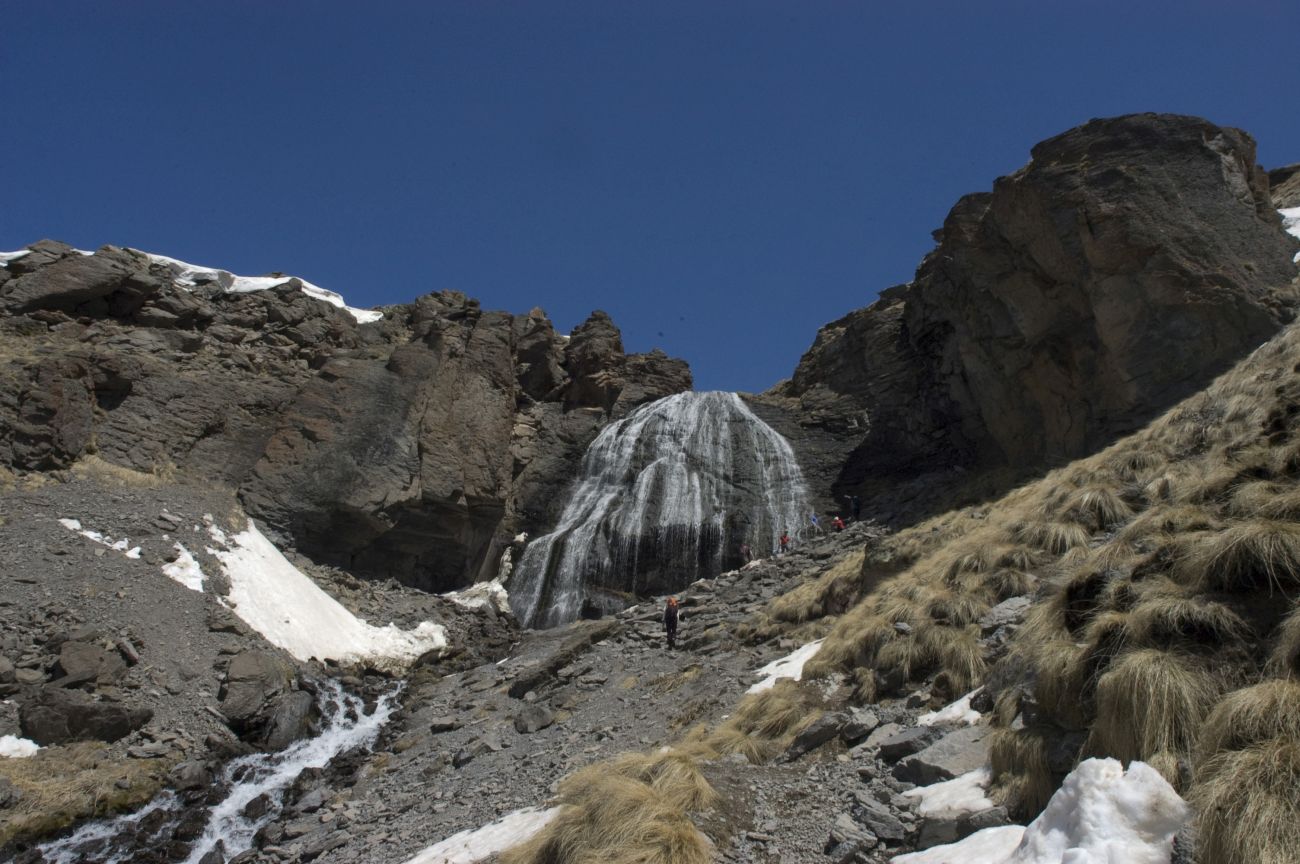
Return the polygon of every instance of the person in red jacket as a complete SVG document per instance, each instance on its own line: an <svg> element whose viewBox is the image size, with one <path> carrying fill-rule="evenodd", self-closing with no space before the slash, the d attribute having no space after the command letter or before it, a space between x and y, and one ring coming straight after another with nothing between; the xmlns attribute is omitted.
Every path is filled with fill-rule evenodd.
<svg viewBox="0 0 1300 864"><path fill-rule="evenodd" d="M790 538L787 531L783 531L783 532L779 539L779 550L782 555L789 551Z"/></svg>
<svg viewBox="0 0 1300 864"><path fill-rule="evenodd" d="M838 515L836 515L832 523L834 530L838 533L843 531L846 527L842 518Z"/></svg>

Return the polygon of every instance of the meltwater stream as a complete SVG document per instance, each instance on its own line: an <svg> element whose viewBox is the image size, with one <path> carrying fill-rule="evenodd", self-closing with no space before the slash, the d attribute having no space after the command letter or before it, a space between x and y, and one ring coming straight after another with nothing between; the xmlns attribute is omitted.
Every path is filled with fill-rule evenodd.
<svg viewBox="0 0 1300 864"><path fill-rule="evenodd" d="M396 706L397 689L381 698L372 713L366 714L364 701L331 679L319 682L318 705L324 718L322 731L315 737L298 742L277 753L251 755L234 759L224 767L221 786L229 789L224 799L207 811L205 828L191 847L185 864L196 864L220 845L225 861L252 847L256 832L277 817L282 810L284 792L304 769L323 767L340 754L357 747L371 748ZM185 812L180 798L167 791L136 813L86 824L69 836L37 847L44 861L53 864L116 864L144 860L144 851L169 843ZM244 814L249 804L266 795L267 806L254 809L256 816Z"/></svg>
<svg viewBox="0 0 1300 864"><path fill-rule="evenodd" d="M534 540L526 549L510 581L510 599L516 615L526 626L551 627L577 619L593 588L631 594L677 590L696 579L717 574L727 560L737 560L741 544L748 544L756 555L771 552L783 530L797 531L807 518L807 491L790 443L756 416L736 394L727 392L685 392L649 403L602 430L583 458L582 473L554 531Z"/></svg>

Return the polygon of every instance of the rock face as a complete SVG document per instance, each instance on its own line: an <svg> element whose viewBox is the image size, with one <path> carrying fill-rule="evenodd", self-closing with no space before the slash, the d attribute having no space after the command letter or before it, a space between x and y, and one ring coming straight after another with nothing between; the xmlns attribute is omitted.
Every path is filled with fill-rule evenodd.
<svg viewBox="0 0 1300 864"><path fill-rule="evenodd" d="M1268 175L1273 203L1278 209L1286 209L1300 207L1300 162L1269 171Z"/></svg>
<svg viewBox="0 0 1300 864"><path fill-rule="evenodd" d="M691 388L687 364L659 353L628 355L609 316L597 311L565 341L539 309L524 316L482 311L475 300L447 291L385 310L382 320L362 325L346 310L306 294L297 279L251 293L229 293L221 283L185 284L167 264L132 250L107 247L87 256L57 242L43 241L0 268L0 376L0 465L21 471L63 469L89 454L131 470L162 476L177 472L236 488L246 509L311 557L370 577L396 577L412 586L445 591L495 574L496 562L514 534L552 525L586 446L604 425L642 403Z"/></svg>
<svg viewBox="0 0 1300 864"><path fill-rule="evenodd" d="M770 403L795 410L805 426L855 431L859 444L843 465L835 489L860 493L865 504L901 481L958 466L1033 465L1079 456L1132 429L1194 390L1272 334L1293 315L1296 242L1283 232L1250 136L1187 116L1143 114L1091 122L1035 146L1028 166L996 181L992 192L966 196L955 205L911 283L884 291L876 303L822 328L791 379L768 394Z"/></svg>

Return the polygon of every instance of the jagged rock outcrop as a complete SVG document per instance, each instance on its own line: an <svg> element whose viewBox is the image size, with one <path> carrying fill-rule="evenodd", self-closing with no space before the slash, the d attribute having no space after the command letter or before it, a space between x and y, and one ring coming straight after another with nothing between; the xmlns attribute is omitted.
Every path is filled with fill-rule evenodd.
<svg viewBox="0 0 1300 864"><path fill-rule="evenodd" d="M1293 315L1296 242L1283 232L1250 136L1190 116L1143 114L1091 122L1034 146L1029 165L995 182L992 192L965 196L955 205L911 283L882 292L877 302L823 328L791 379L768 394L770 403L795 409L805 425L837 430L863 429L835 485L842 491L859 491L868 504L908 479L961 466L1038 465L1081 455L1132 429L1200 386L1271 335Z"/></svg>
<svg viewBox="0 0 1300 864"><path fill-rule="evenodd" d="M687 364L661 354L627 355L617 327L598 311L565 340L538 309L524 316L485 311L461 293L443 292L385 310L383 319L363 325L347 310L306 293L300 280L286 279L262 291L233 292L220 279L185 283L173 265L134 250L106 247L89 256L54 241L41 241L0 269L0 464L19 471L62 469L91 454L122 467L159 476L179 472L236 488L246 509L304 552L323 562L429 589L447 590L493 574L500 552L515 533L543 529L553 521L585 447L605 424L647 401L691 388Z"/></svg>

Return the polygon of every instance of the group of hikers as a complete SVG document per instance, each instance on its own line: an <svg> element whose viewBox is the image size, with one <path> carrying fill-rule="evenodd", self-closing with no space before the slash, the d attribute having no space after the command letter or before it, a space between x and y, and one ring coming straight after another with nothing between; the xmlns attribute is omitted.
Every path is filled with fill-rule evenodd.
<svg viewBox="0 0 1300 864"><path fill-rule="evenodd" d="M678 599L670 596L667 600L662 620L665 630L668 650L674 650L680 617ZM844 496L853 522L860 520L860 499L855 495ZM777 555L786 554L789 550L792 542L788 528L783 530L779 538ZM842 532L848 525L838 512L831 521L831 527L837 533ZM821 535L826 534L815 512L810 514L811 532ZM748 544L741 544L740 551L742 562L747 564L754 560L751 548Z"/></svg>

